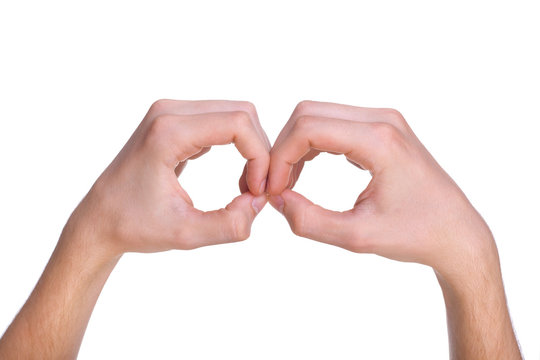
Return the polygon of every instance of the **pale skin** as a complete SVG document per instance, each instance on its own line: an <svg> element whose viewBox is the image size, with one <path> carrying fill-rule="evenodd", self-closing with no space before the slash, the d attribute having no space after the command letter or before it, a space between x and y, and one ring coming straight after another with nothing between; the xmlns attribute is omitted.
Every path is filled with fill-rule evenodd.
<svg viewBox="0 0 540 360"><path fill-rule="evenodd" d="M489 228L458 187L437 163L413 133L401 114L394 110L366 108L307 101L299 103L272 148L259 122L255 107L248 102L226 101L185 101L161 100L154 103L133 135L118 155L102 174L68 220L46 269L28 300L0 340L0 358L29 359L76 358L92 310L109 275L125 252L155 252L176 249L184 250L244 240L249 237L252 222L269 199L271 204L285 216L295 234L360 253L372 253L396 260L422 263L433 268L442 289L446 306L451 359L521 359L507 307L496 245ZM207 212L197 210L177 179L187 162L204 154L212 145L233 143L247 161L240 183L241 194L223 209ZM312 159L322 151L345 155L350 162L372 174L372 181L360 195L353 209L342 212L328 211L292 190L305 162Z"/></svg>

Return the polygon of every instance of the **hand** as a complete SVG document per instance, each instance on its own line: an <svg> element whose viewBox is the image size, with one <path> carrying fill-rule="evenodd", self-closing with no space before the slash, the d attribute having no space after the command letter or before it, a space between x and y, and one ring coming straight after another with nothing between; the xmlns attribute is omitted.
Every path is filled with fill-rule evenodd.
<svg viewBox="0 0 540 360"><path fill-rule="evenodd" d="M221 101L183 101L161 100L154 103L137 129L119 154L99 178L72 216L66 227L68 229L76 227L78 232L84 231L89 236L78 236L94 241L105 251L112 254L120 254L124 252L152 252L173 249L192 249L202 246L244 240L249 236L252 221L266 203L264 191L269 161L269 142L259 123L256 111L252 104L245 102ZM246 168L240 180L240 186L244 193L237 197L223 209L207 212L196 210L189 196L179 183L177 177L182 171L188 160L197 158L207 152L212 145L227 144L233 142L247 162Z"/></svg>
<svg viewBox="0 0 540 360"><path fill-rule="evenodd" d="M370 252L397 260L418 262L433 267L441 286L446 305L451 359L521 359L520 353L508 313L495 242L486 224L451 178L446 174L416 137L400 113L394 110L355 107L328 103L302 102L297 107L272 148L267 190L271 194L270 203L284 214L295 234L358 252ZM298 178L305 162L314 158L321 151L344 154L351 163L372 173L372 180L357 199L353 209L342 212L329 211L313 203L301 195L291 190Z"/></svg>
<svg viewBox="0 0 540 360"><path fill-rule="evenodd" d="M344 248L356 252L368 252L403 261L413 261L431 266L439 272L449 276L458 271L468 271L468 262L486 258L486 254L496 254L495 246L488 227L458 187L437 163L417 138L400 113L391 109L364 108L307 101L298 105L272 148L268 185L271 204L283 213L295 234ZM313 203L301 195L291 190L299 176L305 161L313 159L321 151L344 154L351 163L372 173L372 180L356 201L352 210L341 212L329 211Z"/></svg>
<svg viewBox="0 0 540 360"><path fill-rule="evenodd" d="M52 256L29 299L0 340L0 358L22 358L65 359L76 358L92 310L109 275L124 252L150 252L174 249L190 249L202 246L242 240L248 238L252 221L268 200L264 192L269 163L269 142L259 123L255 109L250 103L225 101L183 101L161 100L154 103L137 129L119 154L99 178L69 219ZM197 158L209 150L212 145L232 143L248 161L240 180L241 194L223 209L207 212L197 210L177 179L188 160Z"/></svg>

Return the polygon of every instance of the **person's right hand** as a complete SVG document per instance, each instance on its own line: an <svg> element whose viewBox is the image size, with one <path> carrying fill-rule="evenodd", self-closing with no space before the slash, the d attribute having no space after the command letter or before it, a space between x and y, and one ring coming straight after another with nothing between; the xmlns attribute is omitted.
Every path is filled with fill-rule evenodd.
<svg viewBox="0 0 540 360"><path fill-rule="evenodd" d="M488 227L458 187L422 145L399 112L391 109L364 108L328 103L305 101L298 105L272 148L268 185L271 204L284 214L295 234L344 248L356 252L368 252L403 261L410 261L425 264L446 275L468 271L471 261L477 264L483 259L490 261L498 260L495 245ZM371 182L358 198L353 209L343 212L329 211L313 203L301 195L291 190L299 176L305 161L313 159L321 151L344 154L348 160L373 174Z"/></svg>
<svg viewBox="0 0 540 360"><path fill-rule="evenodd" d="M72 241L81 241L84 249L98 249L105 254L120 255L125 252L153 252L174 249L191 249L203 246L243 240L249 236L251 225L256 215L268 201L264 192L269 162L269 142L259 123L255 108L251 103L234 101L185 101L161 100L154 103L137 129L119 154L99 178L69 220L64 232L76 236L64 236ZM247 162L246 169L240 180L241 194L223 209L206 212L195 209L190 198L178 181L177 177L189 159L195 159L209 150L212 145L227 144L233 142Z"/></svg>

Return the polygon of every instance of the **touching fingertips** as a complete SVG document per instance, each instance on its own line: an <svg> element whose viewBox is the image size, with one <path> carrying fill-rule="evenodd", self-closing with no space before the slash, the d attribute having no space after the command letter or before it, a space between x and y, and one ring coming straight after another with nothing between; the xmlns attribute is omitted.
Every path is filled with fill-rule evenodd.
<svg viewBox="0 0 540 360"><path fill-rule="evenodd" d="M266 191L269 195L275 195L277 194L274 189L275 189L275 185L274 184L275 180L271 172L269 172L267 180Z"/></svg>
<svg viewBox="0 0 540 360"><path fill-rule="evenodd" d="M296 200L300 197L301 199L301 195L290 189L286 189L281 193L281 197L285 200L284 201L290 202L288 201L292 202Z"/></svg>
<svg viewBox="0 0 540 360"><path fill-rule="evenodd" d="M269 201L272 206L278 211L281 213L283 213L284 205L284 199L279 195L272 195L269 197Z"/></svg>
<svg viewBox="0 0 540 360"><path fill-rule="evenodd" d="M271 195L279 195L286 188L287 184L287 182L282 178L281 174L278 174L278 171L272 170L270 170L268 177L266 191L268 193Z"/></svg>
<svg viewBox="0 0 540 360"><path fill-rule="evenodd" d="M252 206L256 214L257 214L263 209L265 205L268 200L266 194L262 194L264 195L260 195L254 198L252 202Z"/></svg>
<svg viewBox="0 0 540 360"><path fill-rule="evenodd" d="M265 193L267 180L266 181L266 177L261 183L259 189L259 194L261 194Z"/></svg>

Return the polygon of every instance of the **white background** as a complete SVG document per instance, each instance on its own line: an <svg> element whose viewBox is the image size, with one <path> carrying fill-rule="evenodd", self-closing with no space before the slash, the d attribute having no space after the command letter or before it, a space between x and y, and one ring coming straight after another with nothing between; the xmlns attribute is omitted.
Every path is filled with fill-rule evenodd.
<svg viewBox="0 0 540 360"><path fill-rule="evenodd" d="M151 2L1 1L0 14L0 334L7 327L35 284L71 211L128 138L153 101L160 98L249 100L256 104L262 125L273 142L298 101L306 99L400 109L420 138L463 189L491 226L498 244L511 314L526 359L540 359L539 171L540 23L535 1L446 2L428 1L327 2L303 1L229 1ZM448 351L444 305L436 279L429 268L346 251L294 236L282 216L269 206L258 217L246 242L191 251L125 255L111 276L97 304L80 351L80 359L445 359ZM200 209L220 208L235 196L243 161L232 146L221 146L188 165L180 179ZM338 156L323 155L307 165L296 189L331 209L349 209L370 178Z"/></svg>

